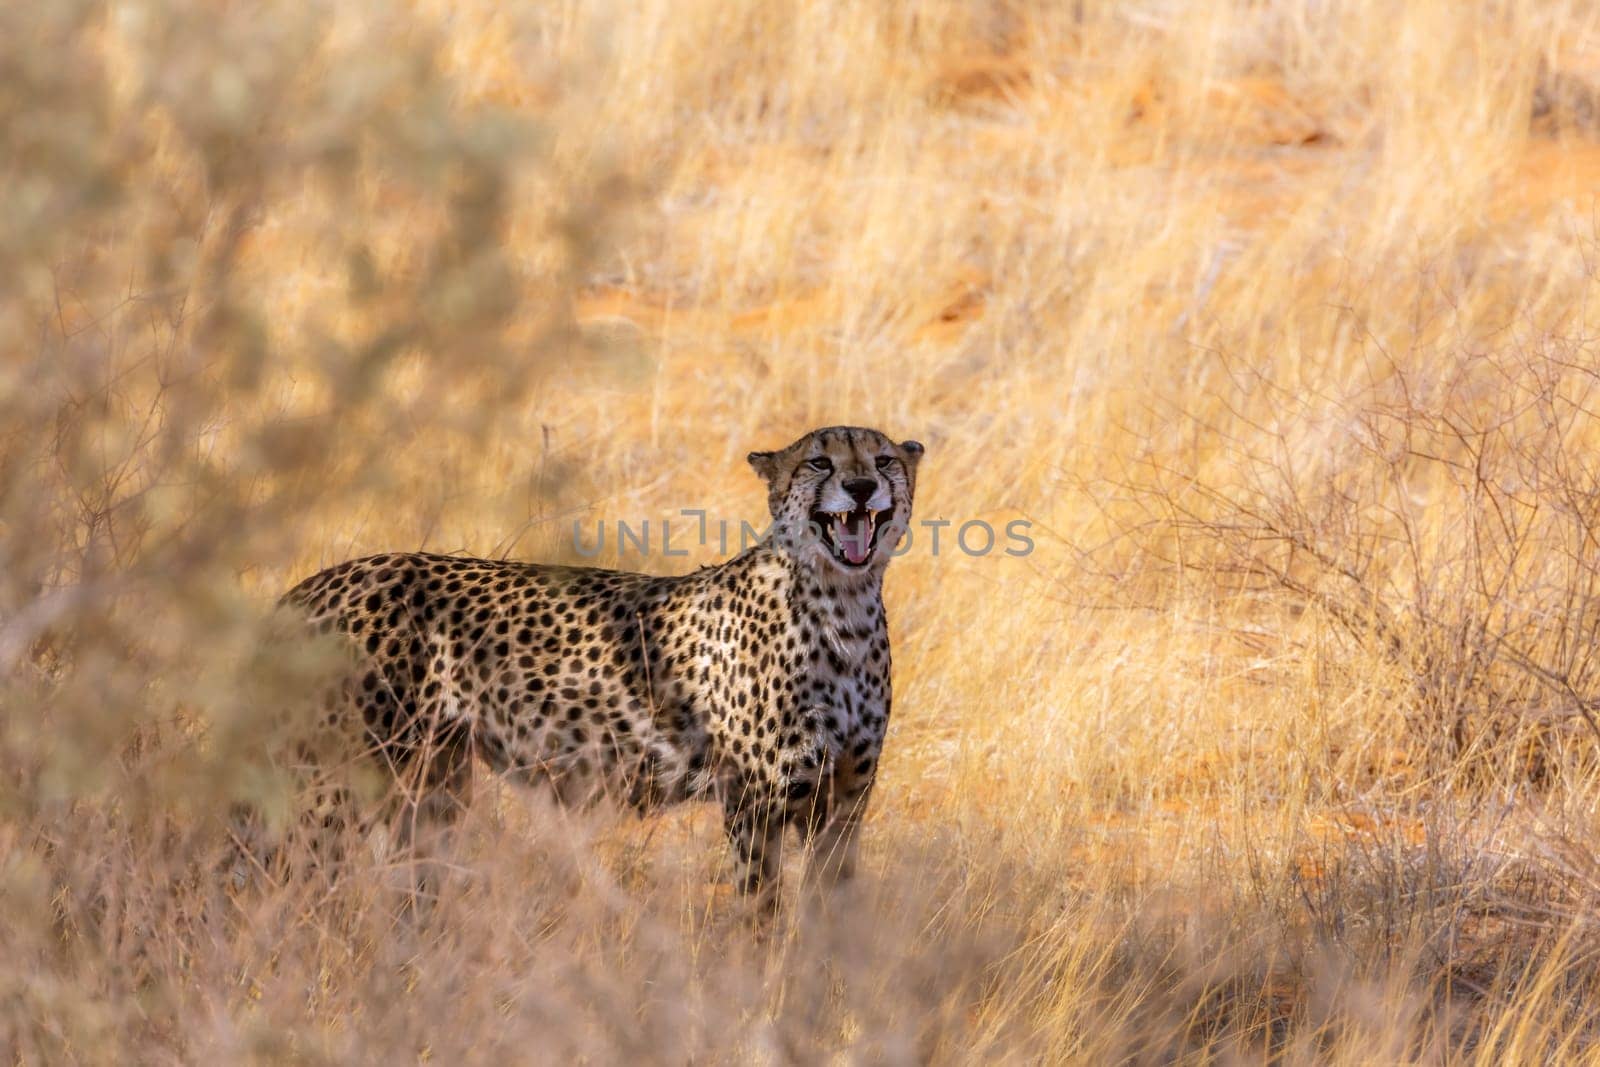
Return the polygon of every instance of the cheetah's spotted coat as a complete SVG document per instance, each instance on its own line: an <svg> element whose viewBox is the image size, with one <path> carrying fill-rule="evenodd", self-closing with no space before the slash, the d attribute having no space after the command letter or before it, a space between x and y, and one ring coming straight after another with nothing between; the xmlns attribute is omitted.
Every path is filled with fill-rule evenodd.
<svg viewBox="0 0 1600 1067"><path fill-rule="evenodd" d="M781 451L752 453L748 460L767 483L776 534L719 565L674 577L417 553L379 556L342 563L310 577L283 598L323 630L348 634L361 664L342 688L374 749L396 774L424 786L428 798L464 798L473 751L504 775L552 788L564 802L579 803L606 792L642 809L699 797L720 799L742 890L771 896L785 827L794 826L836 873L848 873L890 714L890 650L880 589L888 557L909 520L920 445L860 427L815 430Z"/></svg>

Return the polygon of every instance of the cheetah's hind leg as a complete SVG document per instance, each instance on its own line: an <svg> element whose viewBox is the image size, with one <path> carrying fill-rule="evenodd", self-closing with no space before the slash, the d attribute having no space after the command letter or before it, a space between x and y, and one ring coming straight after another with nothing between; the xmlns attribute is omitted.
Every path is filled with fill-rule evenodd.
<svg viewBox="0 0 1600 1067"><path fill-rule="evenodd" d="M222 873L229 888L237 893L252 885L284 886L310 877L334 882L367 830L360 794L372 791L303 749L287 761L288 794L269 805L273 809L284 807L290 811L270 813L260 805L241 801L230 806L225 829L228 842Z"/></svg>
<svg viewBox="0 0 1600 1067"><path fill-rule="evenodd" d="M450 859L457 841L460 822L471 800L473 773L471 745L465 727L458 725L431 731L403 764L396 767L391 790L369 841L376 859L396 876L392 884L406 894L408 910L418 917L426 914L437 900L453 865Z"/></svg>

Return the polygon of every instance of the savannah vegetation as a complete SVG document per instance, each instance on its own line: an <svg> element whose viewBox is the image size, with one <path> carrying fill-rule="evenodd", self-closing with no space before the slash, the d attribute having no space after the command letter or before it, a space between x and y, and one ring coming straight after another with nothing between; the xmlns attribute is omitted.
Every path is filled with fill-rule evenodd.
<svg viewBox="0 0 1600 1067"><path fill-rule="evenodd" d="M56 0L0 5L0 981L0 1044L10 1062L1547 1062L1593 1058L1600 1035L1600 201L1600 9L1577 0L1237 1L643 0L509 4L480 0ZM657 818L552 810L484 777L426 908L410 907L412 855L374 839L302 877L234 879L227 812L242 803L286 827L306 799L273 756L320 664L266 640L273 599L306 573L354 555L402 548L574 560L572 522L763 517L764 492L742 457L838 422L924 441L917 517L1029 523L1030 554L909 551L887 574L898 698L856 882L756 927L728 889L717 813L684 808ZM666 572L716 561L715 544L642 559L611 542L598 563Z"/></svg>

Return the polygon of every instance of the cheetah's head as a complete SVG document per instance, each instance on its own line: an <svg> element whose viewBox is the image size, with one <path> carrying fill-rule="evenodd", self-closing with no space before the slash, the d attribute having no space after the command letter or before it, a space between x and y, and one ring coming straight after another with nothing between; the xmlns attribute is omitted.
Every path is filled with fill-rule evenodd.
<svg viewBox="0 0 1600 1067"><path fill-rule="evenodd" d="M855 427L832 427L809 432L784 450L750 453L747 459L768 484L770 510L775 524L805 561L853 573L884 565L900 538L909 527L917 464L925 449L921 443L910 440L897 444L877 430Z"/></svg>

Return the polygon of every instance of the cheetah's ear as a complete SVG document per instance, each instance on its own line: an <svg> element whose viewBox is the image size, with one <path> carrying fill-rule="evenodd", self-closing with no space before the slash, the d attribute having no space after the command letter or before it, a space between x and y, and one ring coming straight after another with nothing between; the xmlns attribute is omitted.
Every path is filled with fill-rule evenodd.
<svg viewBox="0 0 1600 1067"><path fill-rule="evenodd" d="M780 453L773 451L752 451L747 455L747 460L754 470L768 483L772 483L778 472L778 461Z"/></svg>
<svg viewBox="0 0 1600 1067"><path fill-rule="evenodd" d="M925 450L923 444L917 441L909 439L900 443L899 448L907 464L914 467L922 456Z"/></svg>

